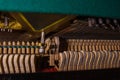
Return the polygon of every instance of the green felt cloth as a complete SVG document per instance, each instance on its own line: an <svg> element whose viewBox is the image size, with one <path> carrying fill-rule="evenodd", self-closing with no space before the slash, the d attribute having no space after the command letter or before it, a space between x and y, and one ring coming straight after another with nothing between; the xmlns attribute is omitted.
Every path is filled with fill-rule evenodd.
<svg viewBox="0 0 120 80"><path fill-rule="evenodd" d="M32 12L49 13L54 13L71 14L76 14L88 16L98 16L107 17L116 18L120 18L120 0L0 0L0 10L3 11L8 11L25 12Z"/></svg>

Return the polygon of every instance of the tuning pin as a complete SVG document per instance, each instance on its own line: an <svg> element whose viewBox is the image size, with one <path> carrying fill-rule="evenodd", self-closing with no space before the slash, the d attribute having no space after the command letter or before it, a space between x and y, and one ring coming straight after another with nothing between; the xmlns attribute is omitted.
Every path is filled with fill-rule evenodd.
<svg viewBox="0 0 120 80"><path fill-rule="evenodd" d="M105 23L109 30L110 29L111 31L111 28L109 24L110 24L110 20L108 18L107 20L106 18Z"/></svg>
<svg viewBox="0 0 120 80"><path fill-rule="evenodd" d="M12 32L12 29L10 29L10 32Z"/></svg>
<svg viewBox="0 0 120 80"><path fill-rule="evenodd" d="M115 19L114 18L113 23L117 29L116 30L120 31L120 26L117 20Z"/></svg>
<svg viewBox="0 0 120 80"><path fill-rule="evenodd" d="M98 19L95 19L95 27L98 27L99 25Z"/></svg>
<svg viewBox="0 0 120 80"><path fill-rule="evenodd" d="M115 32L116 31L120 31L119 30L118 24L116 19L111 19L111 23L110 23L112 27L114 27Z"/></svg>
<svg viewBox="0 0 120 80"><path fill-rule="evenodd" d="M4 27L2 30L4 33L6 31Z"/></svg>
<svg viewBox="0 0 120 80"><path fill-rule="evenodd" d="M9 31L11 30L7 29L8 32L11 32Z"/></svg>
<svg viewBox="0 0 120 80"><path fill-rule="evenodd" d="M113 30L115 30L115 28L112 24L111 26L111 21L108 19L106 19L106 24Z"/></svg>
<svg viewBox="0 0 120 80"><path fill-rule="evenodd" d="M115 18L113 21L116 26L118 23L118 22Z"/></svg>
<svg viewBox="0 0 120 80"><path fill-rule="evenodd" d="M12 29L8 29L10 28L6 29L9 31L7 32L12 32Z"/></svg>
<svg viewBox="0 0 120 80"><path fill-rule="evenodd" d="M103 24L103 22L102 18L99 18L98 20L99 24Z"/></svg>
<svg viewBox="0 0 120 80"><path fill-rule="evenodd" d="M7 52L7 44L5 40L3 43L4 48L3 49L3 53L6 54Z"/></svg>
<svg viewBox="0 0 120 80"><path fill-rule="evenodd" d="M34 42L31 42L31 54L34 54L34 46L35 46Z"/></svg>
<svg viewBox="0 0 120 80"><path fill-rule="evenodd" d="M98 22L95 18L91 18L91 22L92 26L98 27L99 25L98 26Z"/></svg>
<svg viewBox="0 0 120 80"><path fill-rule="evenodd" d="M20 52L25 53L25 43L26 42L22 41L22 51Z"/></svg>
<svg viewBox="0 0 120 80"><path fill-rule="evenodd" d="M17 53L20 54L21 52L20 42L18 40L17 42Z"/></svg>
<svg viewBox="0 0 120 80"><path fill-rule="evenodd" d="M39 44L38 40L35 44L36 48L35 49L35 54L38 54L39 52L39 47L38 49Z"/></svg>
<svg viewBox="0 0 120 80"><path fill-rule="evenodd" d="M102 28L107 29L106 25L104 23L102 18L99 18L98 21L101 27L104 27Z"/></svg>
<svg viewBox="0 0 120 80"><path fill-rule="evenodd" d="M9 32L13 32L11 31L13 30L8 28L7 31Z"/></svg>
<svg viewBox="0 0 120 80"><path fill-rule="evenodd" d="M118 26L119 25L117 20L115 19L114 18L113 22L115 26Z"/></svg>
<svg viewBox="0 0 120 80"><path fill-rule="evenodd" d="M12 46L11 48L12 45L10 41L8 41L8 54L11 54L12 52Z"/></svg>
<svg viewBox="0 0 120 80"><path fill-rule="evenodd" d="M13 54L16 54L17 52L16 45L15 41L12 42L13 48Z"/></svg>
<svg viewBox="0 0 120 80"><path fill-rule="evenodd" d="M1 33L3 30L1 27L0 29Z"/></svg>
<svg viewBox="0 0 120 80"><path fill-rule="evenodd" d="M88 18L88 26L91 27L92 27L92 23L91 18Z"/></svg>
<svg viewBox="0 0 120 80"><path fill-rule="evenodd" d="M95 25L95 19L93 18L91 18L91 24L94 25Z"/></svg>

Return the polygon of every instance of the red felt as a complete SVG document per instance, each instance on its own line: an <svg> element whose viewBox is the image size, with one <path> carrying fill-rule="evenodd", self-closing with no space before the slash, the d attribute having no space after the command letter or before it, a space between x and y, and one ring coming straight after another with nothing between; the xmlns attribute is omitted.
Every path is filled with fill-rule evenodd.
<svg viewBox="0 0 120 80"><path fill-rule="evenodd" d="M57 72L57 69L55 68L44 68L46 69L42 69L41 72Z"/></svg>

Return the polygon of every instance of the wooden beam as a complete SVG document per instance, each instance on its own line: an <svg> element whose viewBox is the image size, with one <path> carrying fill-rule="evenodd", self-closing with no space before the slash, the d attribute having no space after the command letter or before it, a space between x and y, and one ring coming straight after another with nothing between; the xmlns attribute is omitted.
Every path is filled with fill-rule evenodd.
<svg viewBox="0 0 120 80"><path fill-rule="evenodd" d="M50 32L63 28L67 27L64 25L70 22L70 21L76 18L76 16L70 15L71 16L67 16L58 20L47 26L40 30L36 30L36 32L41 32L41 30L44 30L46 34L50 33Z"/></svg>
<svg viewBox="0 0 120 80"><path fill-rule="evenodd" d="M34 32L35 30L31 24L29 22L22 14L23 13L10 13L10 15L18 21L23 27L23 29L27 30L29 32Z"/></svg>

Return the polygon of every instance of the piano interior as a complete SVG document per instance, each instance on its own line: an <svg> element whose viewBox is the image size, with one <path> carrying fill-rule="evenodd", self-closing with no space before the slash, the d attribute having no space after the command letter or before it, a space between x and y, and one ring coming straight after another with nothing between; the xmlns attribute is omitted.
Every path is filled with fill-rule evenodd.
<svg viewBox="0 0 120 80"><path fill-rule="evenodd" d="M58 14L38 13L6 12L0 12L0 74L2 75L0 80L19 80L17 79L24 80L34 80L38 79L38 77L42 79L44 78L49 79L47 78L56 79L76 79L96 79L100 80L104 77L106 79L118 80L120 79L119 75L120 61L120 20L116 18L102 17L89 16L73 15Z"/></svg>

